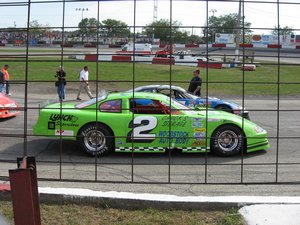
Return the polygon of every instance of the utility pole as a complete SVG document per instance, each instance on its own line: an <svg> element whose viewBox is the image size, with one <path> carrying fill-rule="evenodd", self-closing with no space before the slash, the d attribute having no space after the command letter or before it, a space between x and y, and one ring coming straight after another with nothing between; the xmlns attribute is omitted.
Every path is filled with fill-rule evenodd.
<svg viewBox="0 0 300 225"><path fill-rule="evenodd" d="M76 11L81 11L81 22L83 19L83 15L84 11L88 11L88 8L76 8Z"/></svg>
<svg viewBox="0 0 300 225"><path fill-rule="evenodd" d="M236 64L239 60L239 48L240 42L241 28L240 30L241 20L242 2L244 0L239 0L238 19L237 17L236 37L235 53L235 57L234 61Z"/></svg>
<svg viewBox="0 0 300 225"><path fill-rule="evenodd" d="M84 11L88 11L88 8L76 8L76 11L81 11L81 22L83 22L83 15ZM82 38L81 36L82 40L81 40L83 44L84 36L84 35L82 32Z"/></svg>
<svg viewBox="0 0 300 225"><path fill-rule="evenodd" d="M211 9L210 12L212 12L214 18L214 13L218 11L215 9Z"/></svg>
<svg viewBox="0 0 300 225"><path fill-rule="evenodd" d="M157 21L157 14L158 4L158 0L154 0L154 4L153 15L153 23ZM152 45L154 42L154 37L155 39L154 34L154 28L151 29L153 30L152 37Z"/></svg>
<svg viewBox="0 0 300 225"><path fill-rule="evenodd" d="M153 17L153 21L156 21L157 19L157 14L158 4L158 0L154 0L154 4Z"/></svg>
<svg viewBox="0 0 300 225"><path fill-rule="evenodd" d="M210 17L212 21L216 21L215 20L214 16L215 17L214 15L216 11L217 13L217 10L216 9L212 9L208 12L212 12L213 16L212 14L212 17ZM211 41L214 42L215 42L215 30L217 29L213 28L212 30L212 34Z"/></svg>

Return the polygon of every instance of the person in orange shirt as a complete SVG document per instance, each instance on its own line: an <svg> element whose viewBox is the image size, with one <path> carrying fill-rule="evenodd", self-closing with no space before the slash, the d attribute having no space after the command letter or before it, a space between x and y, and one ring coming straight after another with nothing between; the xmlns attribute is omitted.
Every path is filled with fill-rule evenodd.
<svg viewBox="0 0 300 225"><path fill-rule="evenodd" d="M6 95L11 96L10 89L10 84L9 79L10 77L8 71L9 66L6 64L1 70L1 71L4 75L6 88Z"/></svg>

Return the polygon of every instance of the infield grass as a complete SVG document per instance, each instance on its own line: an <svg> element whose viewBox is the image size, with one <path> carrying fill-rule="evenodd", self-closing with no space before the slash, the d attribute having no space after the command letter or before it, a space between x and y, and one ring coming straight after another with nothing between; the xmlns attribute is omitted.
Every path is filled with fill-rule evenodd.
<svg viewBox="0 0 300 225"><path fill-rule="evenodd" d="M93 225L106 225L119 224L136 225L143 224L147 225L168 224L184 224L207 225L243 225L241 217L238 213L238 209L222 210L161 210L155 209L131 210L108 208L103 208L99 206L91 205L69 204L48 204L43 203L40 205L41 219L42 225L86 225L84 224ZM5 201L0 201L0 212L7 217L10 222L13 222L13 214L11 202Z"/></svg>
<svg viewBox="0 0 300 225"><path fill-rule="evenodd" d="M55 81L54 75L58 67L62 63L67 73L67 81L78 81L80 71L85 65L89 66L90 76L90 80L98 81L100 86L102 85L105 89L118 91L125 90L143 85L152 84L169 84L181 86L186 89L192 76L193 72L198 67L186 66L180 66L158 65L139 63L95 62L81 61L57 57L43 57L31 58L27 61L20 59L8 59L4 62L10 65L11 80L20 81ZM202 87L202 94L205 95L245 96L249 95L284 96L296 96L300 95L300 65L281 64L280 66L269 63L265 63L257 67L256 71L243 71L238 68L222 69L210 69L200 68L203 82Z"/></svg>

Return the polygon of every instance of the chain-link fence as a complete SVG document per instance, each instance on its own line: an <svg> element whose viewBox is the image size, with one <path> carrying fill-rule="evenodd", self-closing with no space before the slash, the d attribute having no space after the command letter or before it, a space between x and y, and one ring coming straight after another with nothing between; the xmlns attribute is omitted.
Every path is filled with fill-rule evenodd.
<svg viewBox="0 0 300 225"><path fill-rule="evenodd" d="M259 1L247 0L149 1L87 1L55 0L9 1L1 0L0 5L1 12L0 31L0 54L2 70L0 102L0 179L8 179L8 170L15 167L16 157L32 156L36 158L38 179L91 182L235 184L298 183L300 179L299 146L300 142L299 63L300 36L298 24L300 4L297 0Z"/></svg>

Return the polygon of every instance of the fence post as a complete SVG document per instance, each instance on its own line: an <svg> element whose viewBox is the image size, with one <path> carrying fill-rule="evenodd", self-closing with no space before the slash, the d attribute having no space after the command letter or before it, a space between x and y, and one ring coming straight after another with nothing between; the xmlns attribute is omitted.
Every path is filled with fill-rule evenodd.
<svg viewBox="0 0 300 225"><path fill-rule="evenodd" d="M37 178L35 157L25 157L17 159L18 169L10 170L9 171L11 190L12 201L13 205L14 217L15 225L24 225L22 224L31 225L41 225L39 201L38 194Z"/></svg>

